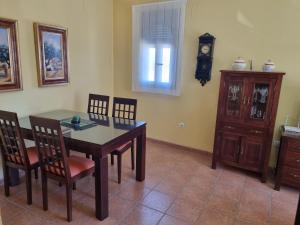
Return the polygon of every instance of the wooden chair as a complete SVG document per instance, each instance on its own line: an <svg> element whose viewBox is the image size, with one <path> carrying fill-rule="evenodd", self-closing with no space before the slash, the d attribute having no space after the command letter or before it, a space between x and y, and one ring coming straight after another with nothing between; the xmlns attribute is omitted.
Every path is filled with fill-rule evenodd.
<svg viewBox="0 0 300 225"><path fill-rule="evenodd" d="M109 106L109 99L110 97L105 95L91 94L89 94L88 106L87 113L101 115L108 116ZM90 154L86 154L86 158L90 158Z"/></svg>
<svg viewBox="0 0 300 225"><path fill-rule="evenodd" d="M4 111L0 111L0 146L2 159L2 163L4 175L4 181L5 195L8 196L10 195L9 190L9 168L21 169L25 171L26 182L27 196L27 204L32 204L32 190L31 171L34 170L36 180L38 177L38 171L39 163L37 149L33 148L26 149L24 141L19 124L18 118L16 113Z"/></svg>
<svg viewBox="0 0 300 225"><path fill-rule="evenodd" d="M116 118L120 118L134 120L136 119L137 99L124 98L114 97L113 104L113 112L112 116ZM134 152L134 140L132 140L126 143L125 143L116 149L111 153L111 163L113 166L114 162L114 155L118 156L117 157L118 171L118 182L120 185L121 181L121 177L122 159L122 154L126 152L130 147L131 151L131 161L132 169L133 171L135 166L134 159L135 159Z"/></svg>
<svg viewBox="0 0 300 225"><path fill-rule="evenodd" d="M87 112L90 113L102 115L108 116L109 106L109 96L104 95L90 94L89 93L88 107Z"/></svg>
<svg viewBox="0 0 300 225"><path fill-rule="evenodd" d="M66 185L67 205L67 220L72 221L72 185L78 180L94 172L94 161L84 158L85 157L73 156L67 157L67 154L59 121L55 120L30 116L30 120L36 145L37 146L42 175L43 210L47 210L48 206L47 179L50 178L58 181Z"/></svg>

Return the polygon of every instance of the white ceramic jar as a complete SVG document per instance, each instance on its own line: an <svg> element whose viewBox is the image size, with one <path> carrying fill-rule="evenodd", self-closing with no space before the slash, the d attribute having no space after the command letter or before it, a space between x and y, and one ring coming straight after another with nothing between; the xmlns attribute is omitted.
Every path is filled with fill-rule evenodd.
<svg viewBox="0 0 300 225"><path fill-rule="evenodd" d="M232 66L232 69L235 70L240 70L238 71L245 70L247 66L247 65L246 61L240 57L238 57L234 62Z"/></svg>
<svg viewBox="0 0 300 225"><path fill-rule="evenodd" d="M275 66L274 62L273 62L270 60L268 60L263 66L262 70L265 72L273 72L275 68Z"/></svg>

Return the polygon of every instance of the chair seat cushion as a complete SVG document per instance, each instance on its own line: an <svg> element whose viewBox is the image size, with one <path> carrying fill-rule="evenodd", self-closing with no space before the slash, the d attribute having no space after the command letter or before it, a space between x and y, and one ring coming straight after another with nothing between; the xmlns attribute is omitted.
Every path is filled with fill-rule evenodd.
<svg viewBox="0 0 300 225"><path fill-rule="evenodd" d="M27 151L27 153L30 165L33 165L39 162L38 153L37 149L34 147L30 148L28 148Z"/></svg>
<svg viewBox="0 0 300 225"><path fill-rule="evenodd" d="M129 141L125 143L116 148L112 153L113 154L121 154L130 148L132 144L132 141Z"/></svg>
<svg viewBox="0 0 300 225"><path fill-rule="evenodd" d="M94 167L94 161L83 157L77 156L70 156L68 159L70 169L70 173L71 177L75 177L77 175Z"/></svg>
<svg viewBox="0 0 300 225"><path fill-rule="evenodd" d="M28 148L26 151L29 161L29 164L32 165L33 165L39 162L38 153L36 148L34 147L30 147L32 148ZM18 155L16 155L12 156L14 155L10 156L10 160L8 161L22 165L25 163L25 159L21 160L21 157Z"/></svg>

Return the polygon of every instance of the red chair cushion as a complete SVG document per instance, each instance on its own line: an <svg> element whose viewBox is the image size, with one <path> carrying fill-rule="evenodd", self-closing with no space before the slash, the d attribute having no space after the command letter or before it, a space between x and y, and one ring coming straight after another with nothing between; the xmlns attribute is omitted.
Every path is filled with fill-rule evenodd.
<svg viewBox="0 0 300 225"><path fill-rule="evenodd" d="M39 162L38 153L36 148L34 147L27 149L27 153L30 165L33 165Z"/></svg>
<svg viewBox="0 0 300 225"><path fill-rule="evenodd" d="M68 159L70 169L70 173L71 177L73 177L81 173L94 167L95 166L94 161L83 157L75 156L70 156Z"/></svg>
<svg viewBox="0 0 300 225"><path fill-rule="evenodd" d="M27 153L30 165L33 165L39 162L38 153L35 147L31 147L26 150L26 154ZM24 163L26 163L22 161L25 159L21 160L21 157L18 155L12 155L9 157L9 161L19 164L21 164L22 165Z"/></svg>

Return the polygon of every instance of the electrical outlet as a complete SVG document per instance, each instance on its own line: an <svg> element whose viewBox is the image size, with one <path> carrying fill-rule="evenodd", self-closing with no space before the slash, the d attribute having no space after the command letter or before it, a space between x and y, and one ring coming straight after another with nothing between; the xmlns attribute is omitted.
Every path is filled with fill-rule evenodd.
<svg viewBox="0 0 300 225"><path fill-rule="evenodd" d="M179 128L184 128L185 127L185 123L183 122L179 122L178 125Z"/></svg>

